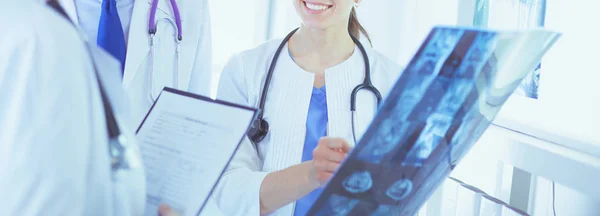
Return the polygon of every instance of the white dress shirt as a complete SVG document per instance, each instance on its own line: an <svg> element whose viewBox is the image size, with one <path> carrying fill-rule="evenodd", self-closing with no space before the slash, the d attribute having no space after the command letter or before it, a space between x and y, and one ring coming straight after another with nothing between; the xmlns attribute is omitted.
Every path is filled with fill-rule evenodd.
<svg viewBox="0 0 600 216"><path fill-rule="evenodd" d="M103 0L75 0L75 4L76 8L80 25L88 37L89 41L93 42L97 42L98 27L101 14L101 8ZM133 10L134 4L134 0L116 0L118 13L120 18L123 29L126 42L127 43L129 32L129 28Z"/></svg>

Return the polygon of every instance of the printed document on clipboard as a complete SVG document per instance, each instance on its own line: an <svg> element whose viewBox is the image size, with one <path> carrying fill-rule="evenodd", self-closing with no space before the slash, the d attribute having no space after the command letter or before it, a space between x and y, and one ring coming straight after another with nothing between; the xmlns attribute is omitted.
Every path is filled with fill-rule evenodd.
<svg viewBox="0 0 600 216"><path fill-rule="evenodd" d="M250 124L257 114L255 109L212 99L169 88L165 88L162 92L138 129L137 136L140 147L145 168L147 193L145 215L157 215L159 205L167 204L183 216L199 215L205 207L214 188L220 179L245 135Z"/></svg>

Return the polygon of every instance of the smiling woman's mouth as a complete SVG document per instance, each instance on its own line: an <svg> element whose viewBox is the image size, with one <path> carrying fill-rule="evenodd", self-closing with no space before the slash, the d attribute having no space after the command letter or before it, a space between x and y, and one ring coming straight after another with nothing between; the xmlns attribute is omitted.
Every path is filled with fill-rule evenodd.
<svg viewBox="0 0 600 216"><path fill-rule="evenodd" d="M307 9L312 12L322 12L327 10L331 8L334 5L329 5L318 3L311 2L307 1L303 1Z"/></svg>

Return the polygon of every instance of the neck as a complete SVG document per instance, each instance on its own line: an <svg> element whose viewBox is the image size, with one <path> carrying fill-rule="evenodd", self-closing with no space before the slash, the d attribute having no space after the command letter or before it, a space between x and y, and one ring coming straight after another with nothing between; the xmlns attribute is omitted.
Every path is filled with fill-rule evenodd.
<svg viewBox="0 0 600 216"><path fill-rule="evenodd" d="M290 39L289 46L290 51L295 58L307 58L318 59L322 66L332 66L342 62L350 57L354 51L354 47L355 45L347 29L347 26L343 26L325 29L311 29L303 25L302 25L295 35Z"/></svg>

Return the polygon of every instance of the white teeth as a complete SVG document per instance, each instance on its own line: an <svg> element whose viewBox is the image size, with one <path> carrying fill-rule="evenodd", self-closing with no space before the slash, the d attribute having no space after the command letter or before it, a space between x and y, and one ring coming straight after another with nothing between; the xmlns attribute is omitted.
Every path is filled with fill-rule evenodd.
<svg viewBox="0 0 600 216"><path fill-rule="evenodd" d="M329 8L329 6L321 5L312 4L307 2L306 3L307 8L311 9L312 10L316 10L321 11L325 10Z"/></svg>

